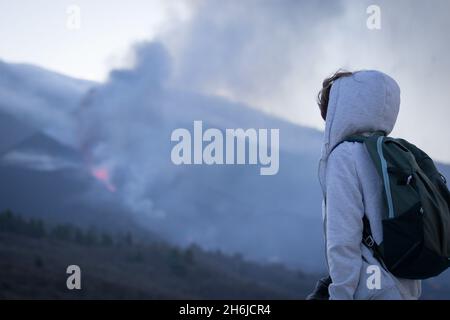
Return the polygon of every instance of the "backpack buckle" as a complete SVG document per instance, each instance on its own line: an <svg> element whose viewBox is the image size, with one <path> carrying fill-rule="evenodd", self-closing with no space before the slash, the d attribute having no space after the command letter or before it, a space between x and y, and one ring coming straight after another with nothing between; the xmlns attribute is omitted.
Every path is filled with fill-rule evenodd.
<svg viewBox="0 0 450 320"><path fill-rule="evenodd" d="M372 248L374 246L375 242L372 236L370 235L368 236L367 237L363 239L364 244L369 248Z"/></svg>

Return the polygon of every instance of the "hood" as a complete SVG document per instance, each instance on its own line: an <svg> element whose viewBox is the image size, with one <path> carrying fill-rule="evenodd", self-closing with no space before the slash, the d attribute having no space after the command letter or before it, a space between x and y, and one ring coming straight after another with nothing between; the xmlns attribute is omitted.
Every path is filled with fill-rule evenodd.
<svg viewBox="0 0 450 320"><path fill-rule="evenodd" d="M387 135L391 132L395 124L399 110L400 102L400 89L396 81L389 76L379 71L368 70L356 72L350 76L340 78L333 83L330 93L321 158L319 166L319 179L323 191L325 184L325 173L327 160L332 149L350 135L368 133L376 131L383 131Z"/></svg>

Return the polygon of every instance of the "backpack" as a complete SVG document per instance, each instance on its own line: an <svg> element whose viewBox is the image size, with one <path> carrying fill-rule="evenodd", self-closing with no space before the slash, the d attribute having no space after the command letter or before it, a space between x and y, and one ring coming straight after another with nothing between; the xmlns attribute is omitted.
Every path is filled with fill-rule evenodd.
<svg viewBox="0 0 450 320"><path fill-rule="evenodd" d="M373 239L368 219L364 215L363 222L363 243L370 249L383 267L396 277L410 279L424 279L436 276L441 273L450 266L450 193L446 185L446 178L439 173L431 158L424 152L414 145L404 140L385 136L384 133L377 132L370 136L355 135L349 137L343 141L364 143L369 154L383 183L385 206L386 210L382 219L383 242L378 244Z"/></svg>

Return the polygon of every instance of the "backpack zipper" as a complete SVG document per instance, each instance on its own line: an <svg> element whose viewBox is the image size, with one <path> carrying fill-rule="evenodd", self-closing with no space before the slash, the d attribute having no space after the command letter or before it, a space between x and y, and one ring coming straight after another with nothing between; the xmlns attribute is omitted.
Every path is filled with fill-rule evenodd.
<svg viewBox="0 0 450 320"><path fill-rule="evenodd" d="M421 241L419 240L410 247L402 256L391 268L391 270L394 270L409 254L410 253L419 245L420 245Z"/></svg>

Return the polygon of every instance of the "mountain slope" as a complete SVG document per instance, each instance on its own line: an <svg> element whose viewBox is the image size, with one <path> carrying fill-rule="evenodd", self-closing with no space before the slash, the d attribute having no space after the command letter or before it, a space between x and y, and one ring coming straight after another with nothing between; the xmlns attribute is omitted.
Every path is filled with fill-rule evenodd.
<svg viewBox="0 0 450 320"><path fill-rule="evenodd" d="M70 113L74 111L78 106L82 98L95 83L88 81L73 78L35 66L26 64L17 64L7 63L0 60L0 111L7 114L11 115L34 129L40 130L55 136L61 141L73 143L75 138L72 131L72 123L70 119Z"/></svg>
<svg viewBox="0 0 450 320"><path fill-rule="evenodd" d="M110 236L108 242L79 242L78 238L62 240L61 235L50 231L44 226L37 230L41 230L33 235L24 231L23 227L38 226L38 222L24 222L17 217L12 219L0 214L0 299L53 299L57 298L98 299L302 299L313 285L313 280L302 273L290 270L279 265L263 266L245 261L239 256L230 257L219 252L208 253L195 246L182 250L162 242L146 243L135 243L128 240L124 241ZM81 291L71 291L66 289L66 268L74 263L81 268ZM56 226L53 230L63 230L61 226ZM79 234L84 231L76 229L74 234Z"/></svg>

